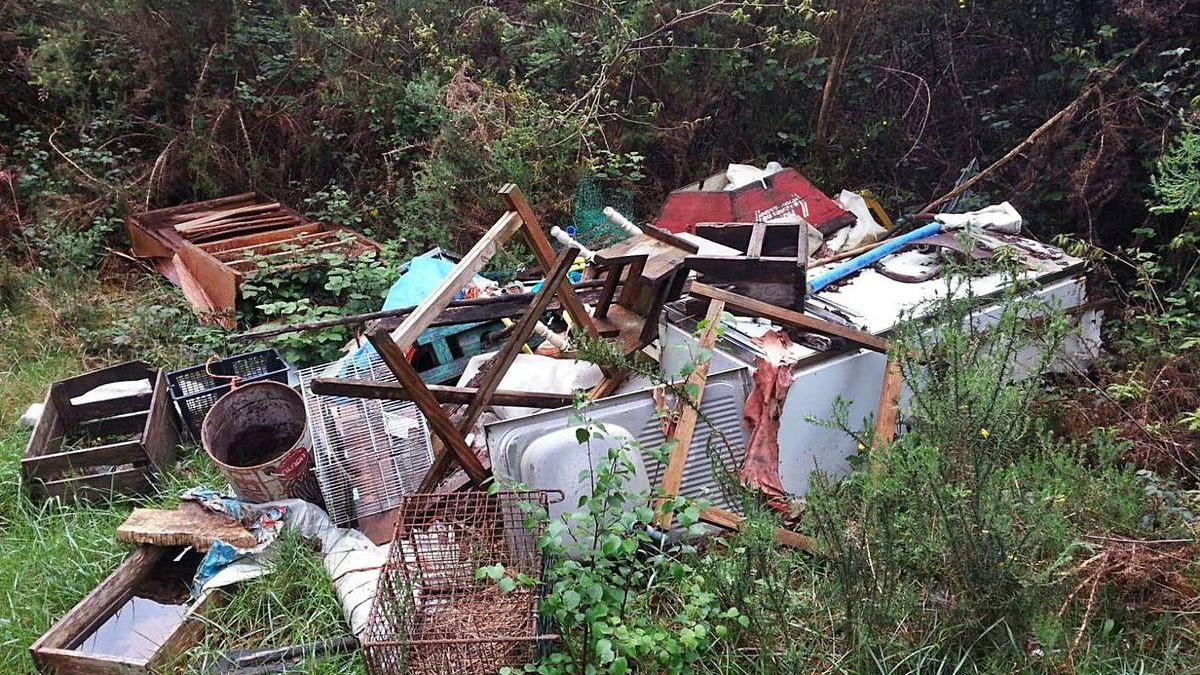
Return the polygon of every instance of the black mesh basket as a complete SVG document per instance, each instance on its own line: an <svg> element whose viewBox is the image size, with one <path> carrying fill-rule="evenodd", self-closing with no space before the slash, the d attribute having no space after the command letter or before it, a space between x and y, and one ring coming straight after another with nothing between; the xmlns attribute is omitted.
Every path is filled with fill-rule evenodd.
<svg viewBox="0 0 1200 675"><path fill-rule="evenodd" d="M199 440L202 423L207 413L219 398L230 391L230 377L237 376L239 384L262 381L272 381L287 384L289 366L273 348L225 358L168 373L167 378L172 399L177 405L185 425L194 439Z"/></svg>

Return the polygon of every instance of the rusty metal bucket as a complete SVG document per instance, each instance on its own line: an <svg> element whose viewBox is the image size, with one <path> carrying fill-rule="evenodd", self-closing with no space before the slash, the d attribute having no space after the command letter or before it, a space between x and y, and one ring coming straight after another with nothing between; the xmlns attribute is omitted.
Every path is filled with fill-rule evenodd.
<svg viewBox="0 0 1200 675"><path fill-rule="evenodd" d="M264 381L238 387L218 399L206 416L201 429L202 445L210 458L231 482L236 494L247 501L262 502L295 497L320 504L320 492L312 471L311 445L304 402L300 394L284 384Z"/></svg>

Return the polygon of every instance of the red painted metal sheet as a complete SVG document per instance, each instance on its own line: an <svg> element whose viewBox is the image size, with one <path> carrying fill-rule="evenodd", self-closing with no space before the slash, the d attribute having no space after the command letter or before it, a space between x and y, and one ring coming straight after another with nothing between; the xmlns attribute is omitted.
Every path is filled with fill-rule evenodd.
<svg viewBox="0 0 1200 675"><path fill-rule="evenodd" d="M763 180L729 191L676 190L668 195L654 224L673 233L694 232L694 226L701 222L753 222L773 219L791 213L799 215L823 233L827 234L853 222L855 217L815 187L796 170L788 168L770 175Z"/></svg>

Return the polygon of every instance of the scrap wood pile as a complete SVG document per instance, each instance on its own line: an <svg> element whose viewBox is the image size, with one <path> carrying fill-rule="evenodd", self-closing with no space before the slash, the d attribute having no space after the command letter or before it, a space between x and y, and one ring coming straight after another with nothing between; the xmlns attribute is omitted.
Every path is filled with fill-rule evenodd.
<svg viewBox="0 0 1200 675"><path fill-rule="evenodd" d="M84 601L33 646L35 661L49 671L65 660L104 668L116 655L82 632L120 624L123 598L138 597L140 580L157 578L156 562L190 550L189 595L167 635L145 649L131 670L149 672L200 635L196 615L221 594L217 587L243 573L231 561L257 561L283 527L317 539L354 636L360 639L370 672L490 672L528 662L554 638L538 618L544 565L535 544L541 525L527 522L516 503L532 502L557 517L577 502L578 443L551 433L555 413L582 397L627 427L629 439L671 447L666 462L633 457L658 506L678 495L699 497L721 477L702 451L718 434L728 441L726 472L785 516L776 536L780 545L813 550L811 540L786 528L796 490L796 441L784 445L801 358L869 354L880 452L899 426L900 369L886 355L890 344L834 298L858 275L915 285L932 278L887 267L917 246L959 255L990 255L965 249L952 233L966 231L1003 236L1019 231L1020 219L1009 205L895 225L872 199L845 191L832 201L792 169L735 166L669 195L656 221L637 225L610 208L604 215L624 238L592 251L557 226L547 232L515 184L499 190L506 209L470 250L458 257L437 250L409 261L380 312L260 330L234 337L252 340L335 325L366 324L366 342L348 344L345 357L297 372L269 349L216 360L169 373L136 362L51 386L23 465L32 495L83 498L149 489L171 463L182 434L195 439L230 482L233 496L196 489L178 511L136 510L116 536L143 545L97 592L107 602ZM314 222L267 197L248 193L131 216L128 223L135 254L151 258L203 312L230 312L245 273L298 265L303 251L374 249L370 239ZM480 274L512 237L521 237L536 260L538 283L498 285ZM699 519L722 532L743 527L738 504L728 501L704 508ZM698 327L683 343L693 355L707 352L674 383L666 365L689 324ZM604 340L620 357L610 364L580 362L580 345ZM629 364L657 360L666 387L638 379ZM715 369L718 354L746 353L741 369ZM488 494L491 482L529 484L531 492ZM680 537L669 508L656 513L655 527ZM270 658L294 658L297 647L274 650ZM484 568L506 570L497 578L479 577ZM570 495L555 507L548 494Z"/></svg>

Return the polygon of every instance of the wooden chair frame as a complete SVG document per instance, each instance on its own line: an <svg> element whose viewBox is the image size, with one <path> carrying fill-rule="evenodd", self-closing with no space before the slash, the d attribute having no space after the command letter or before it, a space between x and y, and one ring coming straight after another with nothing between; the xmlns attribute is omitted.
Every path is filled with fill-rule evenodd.
<svg viewBox="0 0 1200 675"><path fill-rule="evenodd" d="M463 468L472 484L481 485L491 476L466 441L465 437L496 394L501 380L531 335L541 315L556 296L574 324L589 337L598 338L599 332L567 278L567 273L579 252L578 248L568 248L556 256L537 218L516 185L507 183L499 192L509 208L459 262L445 279L391 333L378 324L368 331L367 337L404 392L420 409L439 443L433 464L422 481L421 491L434 490L454 461ZM455 295L494 257L500 246L517 232L521 233L546 275L545 281L502 348L490 362L478 387L456 391L455 397L470 397L464 415L456 426L442 408L439 399L447 399L449 395L445 390L435 394L404 356L405 351L453 300ZM335 386L338 394L368 398L396 398L396 386L386 383L341 380L335 383L313 383L319 393L326 384ZM505 391L504 397L511 398L525 393Z"/></svg>

